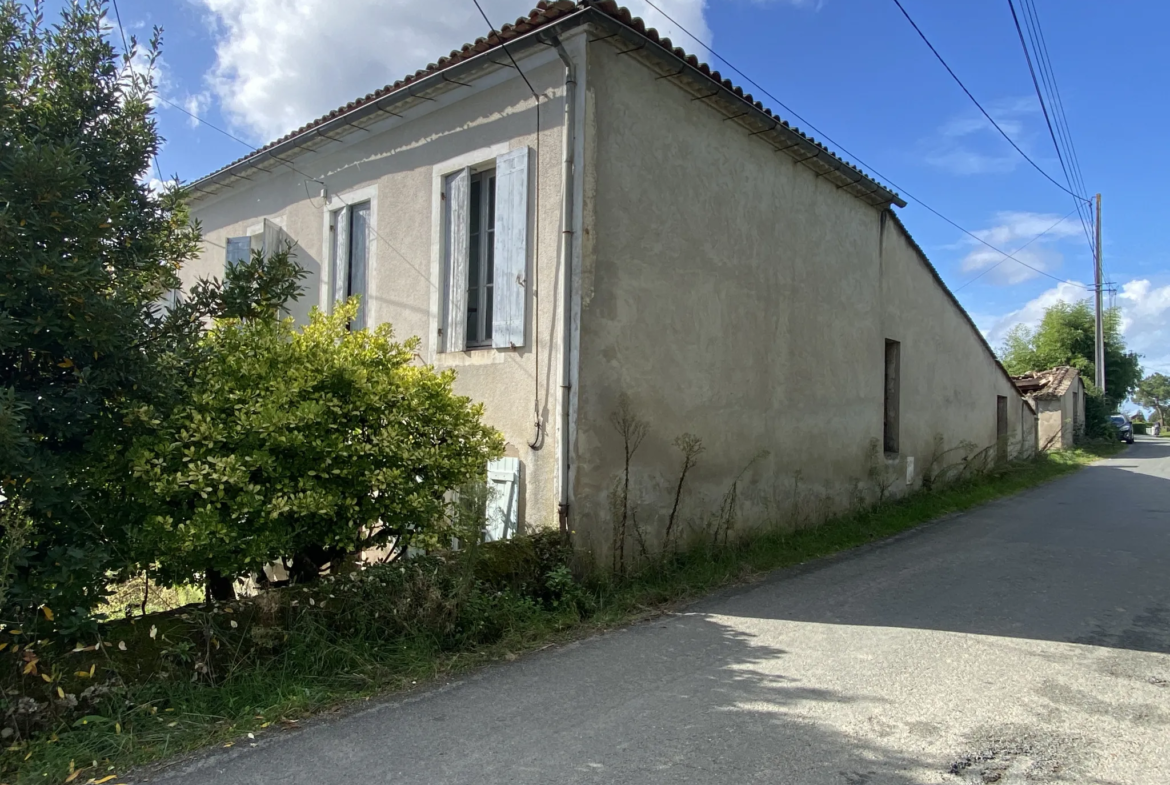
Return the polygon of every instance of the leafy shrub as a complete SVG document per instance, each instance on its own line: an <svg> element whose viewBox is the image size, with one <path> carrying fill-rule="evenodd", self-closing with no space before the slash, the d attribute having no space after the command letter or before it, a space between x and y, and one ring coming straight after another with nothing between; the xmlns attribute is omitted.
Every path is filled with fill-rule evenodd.
<svg viewBox="0 0 1170 785"><path fill-rule="evenodd" d="M1117 439L1117 432L1110 420L1113 408L1104 397L1094 390L1087 390L1084 398L1085 422L1082 437L1091 440L1101 440L1112 441Z"/></svg>
<svg viewBox="0 0 1170 785"><path fill-rule="evenodd" d="M309 324L298 330L290 320L224 320L206 336L203 362L195 371L188 396L130 448L131 476L126 480L124 502L144 524L132 543L139 563L165 585L182 584L198 573L232 577L257 570L277 559L325 553L326 557L389 544L399 553L418 538L440 536L450 524L444 496L453 488L483 476L487 461L502 451L502 437L481 421L482 407L452 392L454 374L412 364L418 339L397 343L388 324L371 331L350 331L347 326L358 310L356 298L327 316L314 309Z"/></svg>

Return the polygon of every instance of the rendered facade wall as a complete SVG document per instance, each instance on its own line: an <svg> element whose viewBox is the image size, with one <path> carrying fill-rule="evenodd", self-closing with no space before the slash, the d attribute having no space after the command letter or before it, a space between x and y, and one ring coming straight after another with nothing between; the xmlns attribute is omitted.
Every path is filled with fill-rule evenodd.
<svg viewBox="0 0 1170 785"><path fill-rule="evenodd" d="M997 443L997 396L1006 397L1010 451L1030 450L1030 413L974 327L945 291L916 246L893 216L859 201L695 101L682 90L667 87L646 68L603 42L591 44L589 57L591 190L586 195L587 237L583 264L574 528L594 551L606 551L612 531L611 492L621 471L623 446L610 420L623 393L650 431L633 460L631 501L644 537L656 538L671 507L682 458L671 442L683 432L698 435L706 449L685 487L681 516L690 532L707 531L727 508L732 488L740 521L784 518L797 523L823 517L881 493L895 494L921 484L923 471L937 452L944 463ZM886 340L900 341L899 449L895 456L882 451Z"/></svg>
<svg viewBox="0 0 1170 785"><path fill-rule="evenodd" d="M484 404L487 421L504 432L508 455L521 458L520 520L523 527L557 526L563 270L561 223L565 126L564 65L550 48L540 54L520 61L526 75L540 96L539 138L533 96L513 68L500 68L467 88L454 89L423 116L405 121L390 119L369 131L350 131L339 144L295 159L296 168L327 184L325 199L321 185L286 167L252 176L255 181L194 202L193 211L205 230L203 254L182 272L187 285L199 277L223 276L225 238L251 233L265 218L277 222L298 243L297 260L308 270L307 295L291 309L298 320L305 320L311 306L331 306L329 212L345 204L370 200L373 235L370 242L367 326L390 322L398 339L421 338L420 361L457 370L456 391ZM444 276L442 227L444 175L461 167L484 163L505 151L530 147L529 219L526 344L521 348L443 352L441 340ZM539 440L535 426L538 416L547 427Z"/></svg>

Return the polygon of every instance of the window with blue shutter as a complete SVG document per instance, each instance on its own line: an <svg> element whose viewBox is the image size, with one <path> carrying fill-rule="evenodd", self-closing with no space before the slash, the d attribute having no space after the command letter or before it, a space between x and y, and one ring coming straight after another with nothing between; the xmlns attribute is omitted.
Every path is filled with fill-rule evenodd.
<svg viewBox="0 0 1170 785"><path fill-rule="evenodd" d="M370 202L366 201L342 207L333 212L330 227L333 235L331 269L332 281L332 299L334 304L345 302L350 297L356 295L360 297L358 313L350 325L351 329L362 329L366 327L368 308L368 269L371 228L370 223Z"/></svg>
<svg viewBox="0 0 1170 785"><path fill-rule="evenodd" d="M444 179L445 228L446 311L444 321L444 351L457 351L480 347L515 348L525 345L528 262L528 205L529 149L521 148L499 156L492 165L464 169Z"/></svg>

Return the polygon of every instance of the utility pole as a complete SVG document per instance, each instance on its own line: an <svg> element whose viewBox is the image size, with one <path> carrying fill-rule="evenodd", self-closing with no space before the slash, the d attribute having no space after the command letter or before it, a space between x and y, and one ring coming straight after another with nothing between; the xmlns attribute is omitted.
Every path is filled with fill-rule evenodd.
<svg viewBox="0 0 1170 785"><path fill-rule="evenodd" d="M1101 214L1101 196L1099 192L1096 196L1096 233L1095 274L1096 348L1095 355L1096 383L1099 390L1103 393L1105 389L1105 358L1103 312L1103 286L1102 247Z"/></svg>

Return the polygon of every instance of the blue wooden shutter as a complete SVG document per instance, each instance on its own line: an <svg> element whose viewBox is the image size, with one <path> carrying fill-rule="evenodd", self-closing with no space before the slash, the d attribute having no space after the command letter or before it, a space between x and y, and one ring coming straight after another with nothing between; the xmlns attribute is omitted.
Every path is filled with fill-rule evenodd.
<svg viewBox="0 0 1170 785"><path fill-rule="evenodd" d="M282 228L274 222L266 218L263 222L263 229L261 250L263 255L267 258L280 251L285 247L284 238L285 236Z"/></svg>
<svg viewBox="0 0 1170 785"><path fill-rule="evenodd" d="M349 289L349 216L348 207L343 207L334 212L333 233L332 293L333 307L340 303L344 303L347 298Z"/></svg>
<svg viewBox="0 0 1170 785"><path fill-rule="evenodd" d="M444 327L444 351L464 351L466 339L470 206L470 169L464 169L447 177L445 194L447 219L446 232L446 315Z"/></svg>
<svg viewBox="0 0 1170 785"><path fill-rule="evenodd" d="M498 348L520 347L524 345L527 270L529 150L526 146L497 157L496 164L495 245L494 262L494 304L492 334L492 346Z"/></svg>
<svg viewBox="0 0 1170 785"><path fill-rule="evenodd" d="M488 463L488 495L486 521L484 540L491 541L509 539L517 534L518 522L518 500L520 465L519 459L513 457L494 460Z"/></svg>

